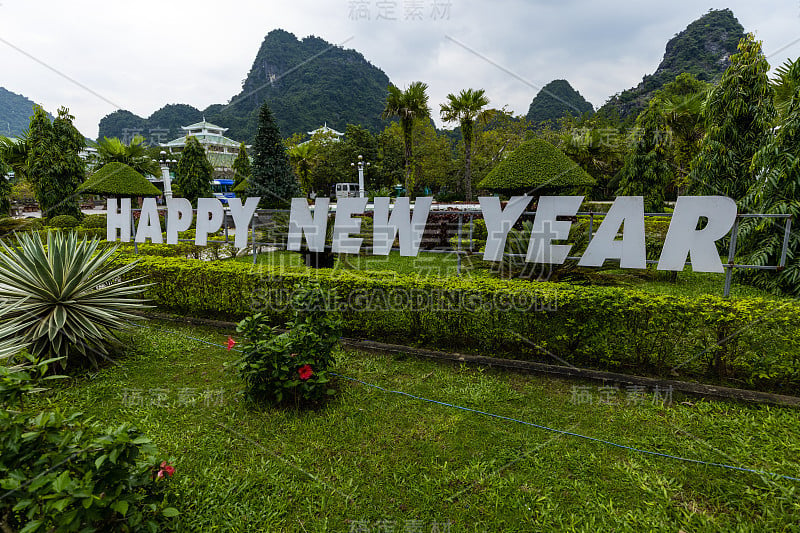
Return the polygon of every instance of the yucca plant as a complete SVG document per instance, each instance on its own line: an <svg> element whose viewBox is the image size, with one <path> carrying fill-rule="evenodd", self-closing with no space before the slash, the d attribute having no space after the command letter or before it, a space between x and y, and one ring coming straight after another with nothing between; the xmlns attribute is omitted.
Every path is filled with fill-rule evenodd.
<svg viewBox="0 0 800 533"><path fill-rule="evenodd" d="M2 242L3 251L0 255L0 343L27 345L28 352L39 358L61 357L61 366L73 365L97 367L100 359L108 359L115 339L115 332L128 326L130 320L140 318L128 312L146 307L144 300L136 298L147 286L135 284L139 280L123 280L122 276L134 267L134 263L113 267L110 260L117 247L98 251L99 239L79 239L75 233L48 232L46 246L38 234L16 234L17 246L10 246Z"/></svg>

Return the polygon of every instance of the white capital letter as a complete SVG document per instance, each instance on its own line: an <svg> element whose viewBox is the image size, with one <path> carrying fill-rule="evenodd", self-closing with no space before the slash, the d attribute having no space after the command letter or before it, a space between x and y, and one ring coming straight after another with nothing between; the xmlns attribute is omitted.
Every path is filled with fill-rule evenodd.
<svg viewBox="0 0 800 533"><path fill-rule="evenodd" d="M324 252L329 202L329 198L316 198L314 206L314 216L312 217L309 206L305 198L293 198L291 204L287 250L294 251L300 251L302 236L305 233L308 250L314 252Z"/></svg>
<svg viewBox="0 0 800 533"><path fill-rule="evenodd" d="M399 232L400 256L417 256L433 198L429 197L416 198L413 213L410 213L410 199L406 197L400 197L396 199L390 217L389 213L389 205L390 199L386 197L377 197L374 203L373 250L374 255L388 255L396 236Z"/></svg>
<svg viewBox="0 0 800 533"><path fill-rule="evenodd" d="M737 213L736 202L730 198L721 196L681 196L677 200L657 269L683 271L687 255L691 257L692 270L700 272L723 272L722 263L718 254L715 242L729 232L735 221ZM701 230L696 229L701 216L707 217L707 225Z"/></svg>
<svg viewBox="0 0 800 533"><path fill-rule="evenodd" d="M620 268L646 268L645 230L644 221L644 207L643 196L625 196L617 197L605 217L596 234L589 244L578 265L600 267L606 259L620 259ZM623 233L621 241L616 240L616 236L622 225Z"/></svg>
<svg viewBox="0 0 800 533"><path fill-rule="evenodd" d="M195 243L198 246L206 246L208 234L217 232L221 227L223 222L224 212L223 204L216 198L199 198L197 202L197 217Z"/></svg>
<svg viewBox="0 0 800 533"><path fill-rule="evenodd" d="M348 235L352 233L359 233L361 225L361 218L352 218L353 214L361 213L365 210L367 202L367 198L342 198L338 200L332 239L332 253L345 253L358 254L363 238L349 238Z"/></svg>
<svg viewBox="0 0 800 533"><path fill-rule="evenodd" d="M178 236L179 232L188 230L193 222L193 212L191 203L188 199L180 198L173 198L168 200L167 205L167 244L174 245L178 243Z"/></svg>
<svg viewBox="0 0 800 533"><path fill-rule="evenodd" d="M247 245L249 227L261 197L248 197L243 207L241 198L229 198L228 202L235 227L235 237L234 246L240 249L245 248Z"/></svg>
<svg viewBox="0 0 800 533"><path fill-rule="evenodd" d="M505 208L501 210L500 201L498 197L479 197L480 203L487 229L487 239L483 259L487 261L502 261L502 256L504 251L507 234L519 217L528 206L533 197L527 196L515 196L510 199Z"/></svg>
<svg viewBox="0 0 800 533"><path fill-rule="evenodd" d="M138 243L144 243L147 238L151 239L151 243L163 244L162 231L160 224L159 216L155 198L150 197L144 199L142 206L135 240Z"/></svg>
<svg viewBox="0 0 800 533"><path fill-rule="evenodd" d="M533 225L526 257L526 261L535 263L562 264L568 255L572 245L551 245L551 240L568 240L571 223L570 221L557 221L557 216L575 216L583 200L584 196L541 196L539 200Z"/></svg>
<svg viewBox="0 0 800 533"><path fill-rule="evenodd" d="M117 211L117 200L114 198L109 198L107 202L107 241L117 241L117 230L119 230L120 236L120 241L129 243L131 234L131 198L120 198L120 212Z"/></svg>

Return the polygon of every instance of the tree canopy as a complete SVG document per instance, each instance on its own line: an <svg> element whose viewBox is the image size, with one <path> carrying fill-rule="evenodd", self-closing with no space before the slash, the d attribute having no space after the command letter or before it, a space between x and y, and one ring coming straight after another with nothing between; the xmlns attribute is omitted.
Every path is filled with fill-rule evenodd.
<svg viewBox="0 0 800 533"><path fill-rule="evenodd" d="M195 205L198 198L212 197L211 183L213 176L214 168L208 160L202 146L195 137L189 136L177 164L176 177L173 183L176 195L188 199Z"/></svg>
<svg viewBox="0 0 800 533"><path fill-rule="evenodd" d="M69 114L69 110L63 107L59 109L57 117L51 122L46 112L39 106L35 106L29 129L28 142L29 148L26 166L26 176L32 185L43 216L50 217L61 215L70 215L80 219L82 215L78 205L76 189L84 179L84 163L79 155L85 144L85 139L72 124L74 117Z"/></svg>

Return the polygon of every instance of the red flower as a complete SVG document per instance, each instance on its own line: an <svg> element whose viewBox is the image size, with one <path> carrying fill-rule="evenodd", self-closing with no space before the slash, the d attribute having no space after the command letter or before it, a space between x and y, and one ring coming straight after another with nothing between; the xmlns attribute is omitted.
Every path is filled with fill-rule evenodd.
<svg viewBox="0 0 800 533"><path fill-rule="evenodd" d="M313 374L313 370L311 366L307 364L305 364L298 369L299 378L304 381L309 379Z"/></svg>
<svg viewBox="0 0 800 533"><path fill-rule="evenodd" d="M174 474L175 468L167 463L166 461L163 461L160 466L159 470L156 477L160 478L164 477L165 472L168 476L172 476Z"/></svg>
<svg viewBox="0 0 800 533"><path fill-rule="evenodd" d="M230 336L229 335L227 342L227 350L230 351L236 343L236 341Z"/></svg>

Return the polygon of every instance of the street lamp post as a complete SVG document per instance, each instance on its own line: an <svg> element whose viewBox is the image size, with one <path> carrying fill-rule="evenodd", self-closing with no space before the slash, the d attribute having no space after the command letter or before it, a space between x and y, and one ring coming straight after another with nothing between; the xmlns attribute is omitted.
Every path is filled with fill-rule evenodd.
<svg viewBox="0 0 800 533"><path fill-rule="evenodd" d="M361 198L365 197L364 173L364 169L365 165L370 166L369 162L364 163L362 155L358 155L358 161L357 165L358 169L358 174L359 182L358 180L359 190L359 197ZM355 166L355 163L351 163L351 166Z"/></svg>
<svg viewBox="0 0 800 533"><path fill-rule="evenodd" d="M168 159L166 152L162 150L160 153L160 160L159 160L164 188L164 197L167 202L172 199L172 192L170 172L170 165L177 163L177 161Z"/></svg>

